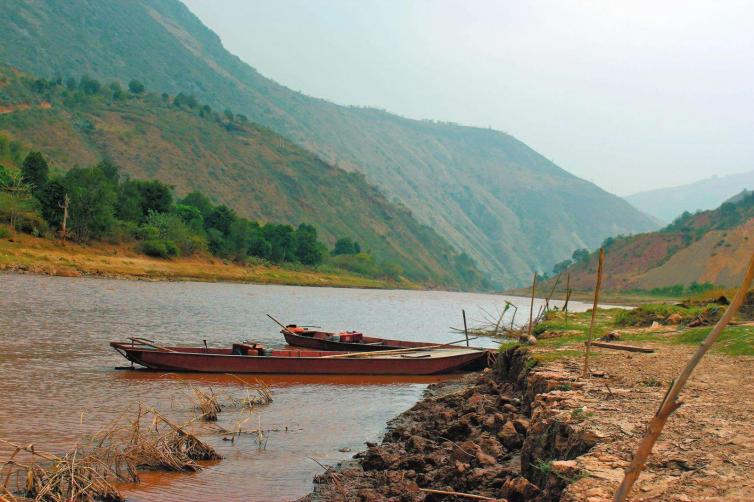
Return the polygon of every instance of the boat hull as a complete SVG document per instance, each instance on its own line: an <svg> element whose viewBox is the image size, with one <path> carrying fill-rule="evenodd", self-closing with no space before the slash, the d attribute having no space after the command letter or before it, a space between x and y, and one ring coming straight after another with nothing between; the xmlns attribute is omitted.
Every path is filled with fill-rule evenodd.
<svg viewBox="0 0 754 502"><path fill-rule="evenodd" d="M176 349L171 351L129 347L127 343L112 342L112 346L127 359L148 369L175 372L225 373L288 374L372 375L431 375L449 373L473 366L481 361L486 361L486 352L470 350L449 350L447 355L435 356L416 354L405 354L381 357L352 358L348 357L332 358L333 352L296 351L276 351L278 355L264 356L237 355L215 351L205 352ZM285 356L279 355L284 352L292 353Z"/></svg>

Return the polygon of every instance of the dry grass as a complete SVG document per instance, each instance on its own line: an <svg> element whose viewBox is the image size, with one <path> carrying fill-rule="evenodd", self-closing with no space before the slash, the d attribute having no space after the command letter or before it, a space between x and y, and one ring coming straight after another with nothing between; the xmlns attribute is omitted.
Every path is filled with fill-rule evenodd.
<svg viewBox="0 0 754 502"><path fill-rule="evenodd" d="M294 270L271 265L252 265L246 266L230 263L211 257L184 257L167 260L147 257L134 251L130 245L115 245L99 243L83 246L68 242L63 246L59 242L18 233L13 240L0 239L0 271L18 271L61 276L78 276L85 275L118 278L156 280L182 280L242 282L248 283L371 288L383 288L394 287L384 281L362 277L346 273L331 273L312 270ZM416 287L413 283L401 283L400 287L407 288Z"/></svg>
<svg viewBox="0 0 754 502"><path fill-rule="evenodd" d="M13 500L15 495L30 497L39 502L98 501L124 501L125 499L115 486L116 483L139 482L138 470L196 471L202 469L196 461L220 459L220 455L210 446L200 440L188 430L188 424L178 425L153 408L145 408L140 404L134 419L114 424L60 456L35 449L34 445L22 445L3 440L1 442L15 449L0 470L2 481L0 491L7 500Z"/></svg>

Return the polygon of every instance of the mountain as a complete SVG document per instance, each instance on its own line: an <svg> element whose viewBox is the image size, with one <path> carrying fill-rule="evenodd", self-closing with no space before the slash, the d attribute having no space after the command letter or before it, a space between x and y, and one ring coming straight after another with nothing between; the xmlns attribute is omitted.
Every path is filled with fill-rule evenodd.
<svg viewBox="0 0 754 502"><path fill-rule="evenodd" d="M723 176L715 176L692 183L680 186L644 191L625 197L626 200L637 208L665 222L669 222L679 216L685 211L707 210L717 207L729 198L746 188L750 189L754 188L754 170L752 171Z"/></svg>
<svg viewBox="0 0 754 502"><path fill-rule="evenodd" d="M713 210L703 211L696 214L686 213L661 230L633 236L608 239L605 243L606 256L603 283L607 290L651 290L655 288L666 288L677 285L688 287L695 283L730 287L737 286L743 275L754 247L754 192L745 192ZM565 271L571 275L571 286L578 290L593 289L598 256L595 252L585 256Z"/></svg>
<svg viewBox="0 0 754 502"><path fill-rule="evenodd" d="M528 279L531 269L546 270L577 248L594 246L610 235L656 229L655 222L623 200L571 175L513 137L498 131L430 121L411 120L374 109L341 106L297 93L265 77L224 49L219 38L177 0L31 0L22 2L6 2L0 12L0 61L45 77L88 74L99 79L117 79L124 83L133 78L143 81L148 89L191 93L218 110L229 108L293 140L336 166L363 173L369 181L410 209L420 221L434 228L460 250L467 252L497 281L510 285Z"/></svg>
<svg viewBox="0 0 754 502"><path fill-rule="evenodd" d="M156 178L173 185L180 196L196 189L236 209L242 216L264 221L315 224L321 238L331 245L341 236L355 239L378 260L399 264L408 279L447 287L478 288L479 272L432 229L419 223L407 210L390 202L359 173L348 172L328 164L313 154L266 128L209 111L198 103L180 104L180 99L158 94L135 94L89 79L86 84L45 82L6 67L0 67L0 159L7 163L18 163L20 158L18 142L43 152L57 169L67 169L77 165L92 165L103 159L111 160L130 176L137 178Z"/></svg>

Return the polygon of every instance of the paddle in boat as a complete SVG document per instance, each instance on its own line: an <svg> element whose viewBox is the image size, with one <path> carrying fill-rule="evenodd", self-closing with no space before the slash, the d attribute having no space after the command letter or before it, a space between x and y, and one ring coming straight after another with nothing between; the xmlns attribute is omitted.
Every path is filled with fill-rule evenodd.
<svg viewBox="0 0 754 502"><path fill-rule="evenodd" d="M257 343L234 343L230 348L196 347L170 347L160 346L148 340L135 338L124 342L111 342L111 346L124 357L136 364L155 370L175 372L292 374L390 375L426 375L441 374L479 367L487 361L487 351L473 348L451 348L440 346L416 347L380 352L342 352L310 350L287 350L267 349Z"/></svg>

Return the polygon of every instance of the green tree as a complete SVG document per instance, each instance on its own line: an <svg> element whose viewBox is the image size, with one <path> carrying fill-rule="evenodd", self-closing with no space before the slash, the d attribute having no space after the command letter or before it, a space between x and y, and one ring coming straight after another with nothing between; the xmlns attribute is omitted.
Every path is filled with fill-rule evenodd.
<svg viewBox="0 0 754 502"><path fill-rule="evenodd" d="M73 238L81 242L102 237L110 230L114 220L115 207L117 196L114 186L101 169L95 166L90 168L74 168L67 172L62 182L70 198L69 213L71 234Z"/></svg>
<svg viewBox="0 0 754 502"><path fill-rule="evenodd" d="M128 86L130 92L134 94L141 94L145 91L145 87L140 81L133 79L129 82Z"/></svg>
<svg viewBox="0 0 754 502"><path fill-rule="evenodd" d="M559 274L563 272L570 267L573 263L571 259L566 259L554 265L553 270L553 274L555 275Z"/></svg>
<svg viewBox="0 0 754 502"><path fill-rule="evenodd" d="M100 82L88 76L82 76L79 82L79 88L84 94L91 95L97 94L101 90L101 86Z"/></svg>
<svg viewBox="0 0 754 502"><path fill-rule="evenodd" d="M66 187L61 179L56 178L49 181L39 193L37 197L39 201L42 216L52 228L60 228L62 224L63 214L63 206L66 193Z"/></svg>
<svg viewBox="0 0 754 502"><path fill-rule="evenodd" d="M209 199L202 193L194 191L185 196L180 202L185 205L197 208L205 219L213 212L213 206Z"/></svg>
<svg viewBox="0 0 754 502"><path fill-rule="evenodd" d="M23 162L21 172L21 178L22 182L30 186L33 194L43 189L48 180L49 172L49 165L43 156L40 152L32 151L26 157Z"/></svg>
<svg viewBox="0 0 754 502"><path fill-rule="evenodd" d="M213 228L219 231L222 235L227 237L230 233L231 226L237 218L235 211L222 204L221 206L215 207L205 219L205 228Z"/></svg>
<svg viewBox="0 0 754 502"><path fill-rule="evenodd" d="M1 165L0 166L0 190L4 189L11 186L13 179L9 170L9 169Z"/></svg>
<svg viewBox="0 0 754 502"><path fill-rule="evenodd" d="M588 250L586 249L578 249L574 251L572 255L572 259L574 263L580 263L585 261L589 259L590 254Z"/></svg>
<svg viewBox="0 0 754 502"><path fill-rule="evenodd" d="M294 229L289 225L281 225L269 223L262 228L262 234L271 246L269 259L275 263L296 261L296 248L294 236Z"/></svg>
<svg viewBox="0 0 754 502"><path fill-rule="evenodd" d="M334 256L343 255L352 255L360 253L360 245L358 251L357 250L358 243L354 243L352 239L348 237L344 237L337 240L334 247L333 251L330 253Z"/></svg>
<svg viewBox="0 0 754 502"><path fill-rule="evenodd" d="M323 257L318 245L316 228L311 225L305 224L300 224L295 233L295 253L298 260L302 263L308 265L315 265L321 263Z"/></svg>

